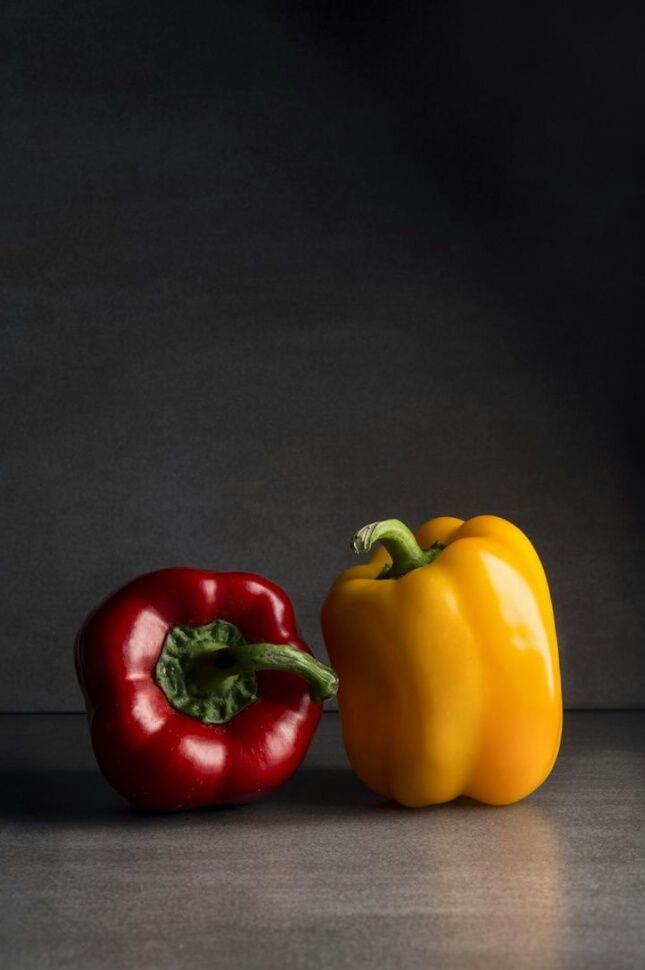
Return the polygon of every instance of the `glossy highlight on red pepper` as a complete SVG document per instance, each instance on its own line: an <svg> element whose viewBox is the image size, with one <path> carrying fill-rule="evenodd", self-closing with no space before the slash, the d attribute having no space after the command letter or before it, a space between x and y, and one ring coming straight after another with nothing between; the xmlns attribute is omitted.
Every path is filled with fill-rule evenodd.
<svg viewBox="0 0 645 970"><path fill-rule="evenodd" d="M313 659L310 650L300 637L291 601L282 589L259 575L240 572L211 572L188 568L170 568L140 576L108 598L86 619L75 644L75 663L90 719L92 743L100 769L114 788L134 805L147 809L174 811L216 804L252 802L285 782L300 765L321 717L323 699L335 692L336 678L331 670ZM227 621L219 626L243 634L242 646L210 643L197 672L206 686L196 698L200 704L209 687L200 670L209 664L209 675L227 688L247 676L250 663L256 664L251 676L257 693L236 699L233 714L216 724L178 708L183 682L177 687L171 663L165 683L157 667L175 633L186 640L208 634L215 620ZM183 701L190 708L190 696L183 692ZM186 683L191 687L190 670L187 666Z"/></svg>

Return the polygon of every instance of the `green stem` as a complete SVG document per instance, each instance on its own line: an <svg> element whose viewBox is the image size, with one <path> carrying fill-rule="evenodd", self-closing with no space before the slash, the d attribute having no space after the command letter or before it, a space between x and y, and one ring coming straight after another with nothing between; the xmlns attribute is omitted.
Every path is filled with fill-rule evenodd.
<svg viewBox="0 0 645 970"><path fill-rule="evenodd" d="M422 549L410 529L398 519L387 519L366 525L356 532L351 541L351 548L358 554L368 552L378 540L382 543L391 557L391 565L386 566L378 578L397 579L413 570L431 563L445 547L444 543L436 542L427 550Z"/></svg>
<svg viewBox="0 0 645 970"><path fill-rule="evenodd" d="M307 653L289 645L265 643L254 643L240 646L224 646L211 655L211 661L218 670L227 675L241 674L263 670L276 670L292 672L302 677L309 685L312 699L317 702L321 702L335 695L338 685L338 679L332 668L319 662Z"/></svg>
<svg viewBox="0 0 645 970"><path fill-rule="evenodd" d="M311 655L288 644L255 643L247 644L239 629L227 621L219 619L200 627L177 625L168 632L155 669L155 681L173 707L206 723L215 724L225 723L258 698L258 686L255 673L260 670L281 670L295 673L304 678L309 685L312 700L320 702L334 695L338 685L337 676L331 668L315 660Z"/></svg>

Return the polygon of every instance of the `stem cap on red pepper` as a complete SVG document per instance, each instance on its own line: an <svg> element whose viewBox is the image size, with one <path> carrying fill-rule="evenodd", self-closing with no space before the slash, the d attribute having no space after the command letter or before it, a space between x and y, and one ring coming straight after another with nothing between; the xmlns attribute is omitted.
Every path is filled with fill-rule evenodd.
<svg viewBox="0 0 645 970"><path fill-rule="evenodd" d="M298 648L285 644L256 643L248 645L237 626L223 620L216 620L207 625L196 627L182 625L172 628L167 635L155 672L155 679L173 707L206 723L221 724L228 722L239 712L258 698L257 670L280 670L298 674L308 682L312 699L319 703L336 695L338 682L334 671Z"/></svg>

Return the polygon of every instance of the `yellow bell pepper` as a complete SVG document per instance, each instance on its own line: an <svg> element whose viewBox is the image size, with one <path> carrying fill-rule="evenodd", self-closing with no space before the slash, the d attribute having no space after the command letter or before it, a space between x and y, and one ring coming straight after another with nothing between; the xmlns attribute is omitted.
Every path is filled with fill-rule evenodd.
<svg viewBox="0 0 645 970"><path fill-rule="evenodd" d="M544 569L529 539L512 523L490 514L464 521L453 517L434 517L414 534L396 518L374 523L358 531L352 542L355 552L367 552L379 539L382 544L367 563L345 570L331 587L322 609L322 628L329 656L340 678L338 698L345 748L355 772L373 790L410 808L449 801L462 794L489 804L504 805L526 797L547 779L558 754L562 727L562 701L557 641L551 600Z"/></svg>

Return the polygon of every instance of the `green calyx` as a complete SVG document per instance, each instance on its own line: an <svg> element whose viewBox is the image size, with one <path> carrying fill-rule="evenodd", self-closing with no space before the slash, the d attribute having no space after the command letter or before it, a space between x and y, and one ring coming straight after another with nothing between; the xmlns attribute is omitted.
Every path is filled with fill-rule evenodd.
<svg viewBox="0 0 645 970"><path fill-rule="evenodd" d="M338 687L337 677L331 668L317 661L307 653L287 644L247 643L238 628L224 620L217 620L201 627L175 626L167 635L155 671L155 681L174 708L206 723L217 724L225 723L258 698L257 670L279 670L297 673L309 683L311 696L314 701L320 702L334 695Z"/></svg>
<svg viewBox="0 0 645 970"><path fill-rule="evenodd" d="M356 532L351 541L351 548L358 554L368 552L378 540L383 544L390 556L392 561L383 568L377 579L398 579L415 569L431 564L445 547L445 543L435 542L430 548L422 549L410 529L398 519L390 519L368 524Z"/></svg>

